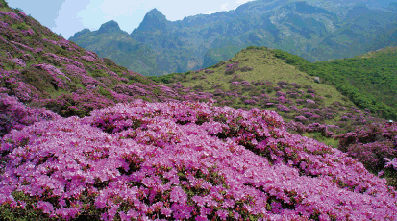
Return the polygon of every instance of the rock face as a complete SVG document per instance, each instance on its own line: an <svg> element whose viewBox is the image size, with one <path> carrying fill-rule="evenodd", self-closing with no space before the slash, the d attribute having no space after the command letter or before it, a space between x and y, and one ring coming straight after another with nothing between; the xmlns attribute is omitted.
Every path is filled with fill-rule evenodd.
<svg viewBox="0 0 397 221"><path fill-rule="evenodd" d="M240 50L251 45L280 49L302 57L310 61L331 60L352 57L382 48L395 45L397 33L397 14L395 4L386 4L380 1L360 1L352 0L343 2L318 0L293 2L285 0L271 1L260 0L246 3L230 12L220 12L207 15L200 14L186 17L182 20L176 21L168 21L164 15L156 9L149 11L140 24L129 36L113 31L114 38L107 38L108 32L103 33L101 29L99 31L85 34L78 33L69 39L95 52L100 56L109 58L144 75L160 75L169 73L200 69L231 58ZM119 35L123 37L124 44L129 44L131 49L122 56L115 50L120 43L114 37ZM132 60L130 53L138 54Z"/></svg>
<svg viewBox="0 0 397 221"><path fill-rule="evenodd" d="M110 21L105 23L101 25L101 26L97 33L96 33L97 35L107 33L122 32L122 31L119 26L118 23L113 20Z"/></svg>

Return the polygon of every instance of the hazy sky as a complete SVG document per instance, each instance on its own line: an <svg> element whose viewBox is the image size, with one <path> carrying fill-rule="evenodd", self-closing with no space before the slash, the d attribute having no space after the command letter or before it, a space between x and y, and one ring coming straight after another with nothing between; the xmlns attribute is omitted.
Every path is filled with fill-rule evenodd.
<svg viewBox="0 0 397 221"><path fill-rule="evenodd" d="M54 32L61 35L66 39L73 35L77 32L87 28L93 31L98 30L103 23L111 20L115 20L123 31L130 33L138 26L147 12L156 8L165 15L167 19L172 21L181 20L185 17L192 15L234 10L239 6L251 0L203 0L197 1L175 0L148 0L144 1L132 0L6 0L10 7L20 9L26 13L31 15L43 25L48 27Z"/></svg>

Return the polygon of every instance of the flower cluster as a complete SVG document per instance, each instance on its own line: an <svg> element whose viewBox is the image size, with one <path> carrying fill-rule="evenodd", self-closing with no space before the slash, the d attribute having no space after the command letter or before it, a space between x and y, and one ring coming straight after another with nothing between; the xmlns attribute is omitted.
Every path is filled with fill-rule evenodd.
<svg viewBox="0 0 397 221"><path fill-rule="evenodd" d="M22 44L18 42L12 41L10 41L12 44L17 46L18 47L28 50L33 52L34 50L34 49L26 45Z"/></svg>
<svg viewBox="0 0 397 221"><path fill-rule="evenodd" d="M91 62L95 61L95 59L93 57L89 56L81 56L80 58L86 61Z"/></svg>
<svg viewBox="0 0 397 221"><path fill-rule="evenodd" d="M13 19L14 20L18 21L19 22L23 22L23 19L17 14L13 12L8 12L0 11L1 16L2 15L6 15Z"/></svg>
<svg viewBox="0 0 397 221"><path fill-rule="evenodd" d="M4 171L0 176L0 203L19 210L22 204L26 208L34 208L55 219L72 219L133 220L138 219L179 220L183 219L202 220L244 220L248 219L281 220L395 220L397 212L396 192L385 185L385 181L369 173L361 164L337 150L309 138L287 133L282 118L273 111L254 109L248 111L213 106L208 103L170 102L164 103L148 103L138 100L129 104L119 104L113 107L93 111L90 117L82 118L72 117L55 121L41 122L4 136L0 148L6 164ZM23 203L16 193L21 193L32 200Z"/></svg>
<svg viewBox="0 0 397 221"><path fill-rule="evenodd" d="M326 125L317 123L313 123L306 126L301 122L297 122L292 120L286 124L286 128L295 132L298 132L299 134L310 133L320 133L322 136L327 137L331 137L333 136L335 132L339 132L340 130L341 129L337 126L333 125Z"/></svg>
<svg viewBox="0 0 397 221"><path fill-rule="evenodd" d="M382 124L377 124L373 123L373 124L358 127L355 131L348 133L336 136L339 140L339 149L347 153L351 157L355 158L362 162L367 169L375 173L383 170L387 161L386 159L392 159L397 158L397 125L393 124L389 125L384 123Z"/></svg>
<svg viewBox="0 0 397 221"><path fill-rule="evenodd" d="M239 71L238 62L233 62L235 63L226 64L226 67L225 74L229 75L234 74L238 69Z"/></svg>
<svg viewBox="0 0 397 221"><path fill-rule="evenodd" d="M395 169L393 170L397 170L397 158L395 158L392 160L386 158L384 159L388 162L385 163L385 168L389 168L388 167Z"/></svg>
<svg viewBox="0 0 397 221"><path fill-rule="evenodd" d="M45 120L51 120L58 119L61 117L54 113L43 108L39 109L31 108L27 107L19 102L17 98L9 96L3 93L0 93L0 137L8 133L13 129L21 129L26 126L32 125L33 123Z"/></svg>
<svg viewBox="0 0 397 221"><path fill-rule="evenodd" d="M23 30L20 31L24 34L23 35L27 36L31 36L35 35L34 29L33 31L30 27L27 31Z"/></svg>
<svg viewBox="0 0 397 221"><path fill-rule="evenodd" d="M24 60L16 58L11 60L16 63L18 65L22 67L26 67L26 62L25 64Z"/></svg>
<svg viewBox="0 0 397 221"><path fill-rule="evenodd" d="M54 66L50 64L43 63L41 64L36 64L31 66L38 68L39 69L45 70L50 74L52 75L58 87L65 88L66 86L66 82L60 76L64 77L66 80L71 81L61 70Z"/></svg>

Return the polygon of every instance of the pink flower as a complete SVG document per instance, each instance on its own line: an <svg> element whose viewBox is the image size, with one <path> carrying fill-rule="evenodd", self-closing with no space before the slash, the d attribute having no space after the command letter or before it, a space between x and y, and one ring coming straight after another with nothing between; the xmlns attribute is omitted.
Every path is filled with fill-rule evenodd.
<svg viewBox="0 0 397 221"><path fill-rule="evenodd" d="M170 217L172 213L172 210L169 208L163 208L165 207L161 208L161 213L167 217Z"/></svg>
<svg viewBox="0 0 397 221"><path fill-rule="evenodd" d="M44 213L51 214L54 210L53 205L51 203L40 201L38 201L37 204L36 208L41 209L42 209Z"/></svg>
<svg viewBox="0 0 397 221"><path fill-rule="evenodd" d="M228 211L226 210L221 210L223 209L217 211L217 215L223 220L225 220L228 216Z"/></svg>

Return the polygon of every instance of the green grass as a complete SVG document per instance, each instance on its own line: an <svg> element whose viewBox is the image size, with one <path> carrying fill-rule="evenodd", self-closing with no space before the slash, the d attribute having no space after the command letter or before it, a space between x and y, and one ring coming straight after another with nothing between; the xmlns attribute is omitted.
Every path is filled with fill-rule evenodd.
<svg viewBox="0 0 397 221"><path fill-rule="evenodd" d="M332 146L333 148L337 148L339 144L339 140L335 139L331 137L326 137L321 134L321 133L306 133L302 135L304 136L315 139L316 140L324 143L329 146Z"/></svg>

